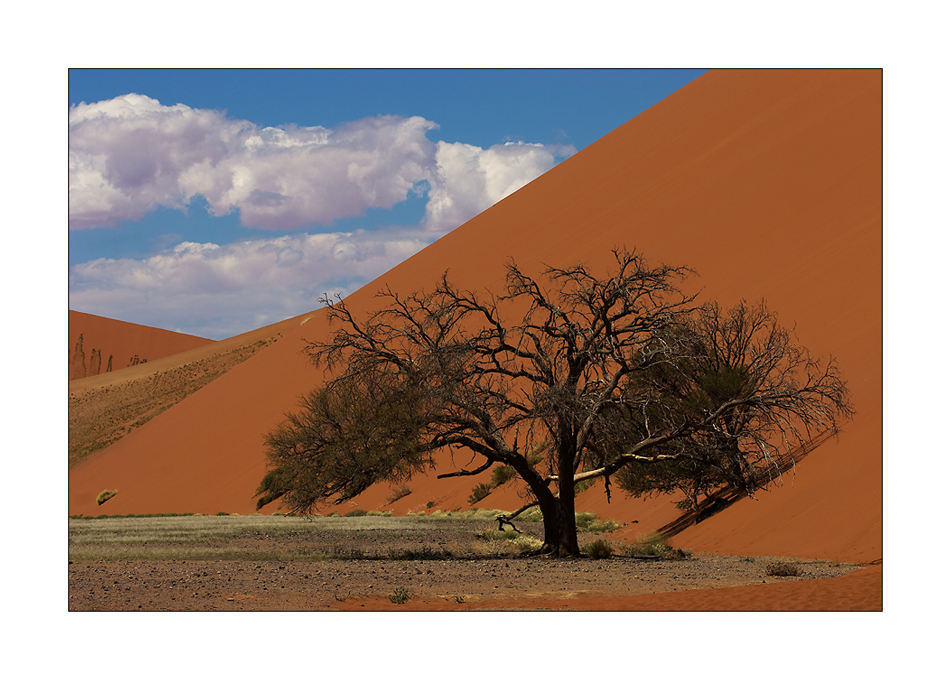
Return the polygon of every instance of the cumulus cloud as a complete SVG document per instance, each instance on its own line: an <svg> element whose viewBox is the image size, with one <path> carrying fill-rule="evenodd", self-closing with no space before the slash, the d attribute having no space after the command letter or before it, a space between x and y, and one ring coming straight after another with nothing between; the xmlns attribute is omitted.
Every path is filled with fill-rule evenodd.
<svg viewBox="0 0 950 679"><path fill-rule="evenodd" d="M253 127L242 121L230 121L222 112L192 109L184 105L165 106L146 96L131 94L106 101L70 107L69 116L69 228L86 228L139 219L157 206L183 208L194 194L188 187L205 178L204 188L212 188L216 172L226 177L227 171L223 166Z"/></svg>
<svg viewBox="0 0 950 679"><path fill-rule="evenodd" d="M439 127L422 117L378 116L333 127L262 127L247 121L230 119L223 111L195 109L183 104L165 105L145 95L130 94L106 101L72 106L69 112L69 229L84 229L132 223L159 207L185 209L196 196L203 196L211 213L219 217L238 209L243 225L292 233L280 237L252 241L211 243L186 242L143 259L99 259L72 266L69 279L71 309L218 339L315 309L322 293L347 295L538 176L575 151L572 147L517 142L484 148L462 143L433 142L426 135ZM412 194L427 200L423 222L411 227L374 228L373 232L302 233L329 230L335 220L357 216L372 208L391 208Z"/></svg>
<svg viewBox="0 0 950 679"><path fill-rule="evenodd" d="M99 259L71 267L69 306L86 312L218 339L227 337L318 308L323 294L345 296L428 245L431 240L421 233L388 234L384 239L372 232L285 235L278 238L240 242L222 246L211 243L185 242L146 259Z"/></svg>
<svg viewBox="0 0 950 679"><path fill-rule="evenodd" d="M496 145L486 149L462 143L449 143L440 141L437 145L433 175L426 211L425 225L432 230L448 231L516 191L554 166L559 158L568 156L574 152L573 147L512 142Z"/></svg>
<svg viewBox="0 0 950 679"><path fill-rule="evenodd" d="M138 220L158 206L184 209L195 196L205 196L213 215L222 216L237 208L244 226L288 230L364 214L368 208L391 208L425 183L431 188L425 224L432 230L446 231L462 223L552 167L559 157L570 155L574 148L521 143L503 144L486 149L459 143L433 142L425 135L439 126L421 117L380 116L343 124L335 128L290 126L261 128L247 121L229 119L222 111L194 109L182 104L167 106L145 95L129 94L108 101L72 106L69 113L69 224L72 229L97 227Z"/></svg>

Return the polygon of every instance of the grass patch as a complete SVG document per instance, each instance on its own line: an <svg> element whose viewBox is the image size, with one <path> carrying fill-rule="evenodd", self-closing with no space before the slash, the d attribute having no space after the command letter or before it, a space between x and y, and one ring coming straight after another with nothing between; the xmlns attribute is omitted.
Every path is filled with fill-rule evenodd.
<svg viewBox="0 0 950 679"><path fill-rule="evenodd" d="M617 521L610 519L600 520L595 512L590 511L588 512L579 512L575 514L575 521L578 530L596 533L607 532L611 532L618 529L620 525Z"/></svg>
<svg viewBox="0 0 950 679"><path fill-rule="evenodd" d="M412 492L408 485L404 484L392 489L386 500L386 504L391 504L404 497L408 496Z"/></svg>
<svg viewBox="0 0 950 679"><path fill-rule="evenodd" d="M689 550L671 547L665 539L655 531L644 536L640 536L637 540L630 548L630 556L637 557L657 557L662 559L677 560L683 560L691 557L691 553Z"/></svg>
<svg viewBox="0 0 950 679"><path fill-rule="evenodd" d="M411 592L407 589L403 587L398 587L390 596L390 601L395 604L399 605L404 604L411 598Z"/></svg>
<svg viewBox="0 0 950 679"><path fill-rule="evenodd" d="M486 483L481 483L472 488L472 492L468 499L469 504L473 505L487 497L491 492L492 486Z"/></svg>
<svg viewBox="0 0 950 679"><path fill-rule="evenodd" d="M539 547L541 543L529 536L511 531L486 530L492 539L473 536L475 531L485 529L487 520L502 512L498 510L470 510L439 518L422 515L397 517L380 513L346 517L300 517L253 515L190 515L123 518L107 517L96 520L73 518L69 519L69 558L74 561L119 560L214 560L259 561L388 560L410 561L452 559L474 554L517 554ZM429 536L436 530L446 542L437 544ZM379 535L376 539L364 540L360 537L372 531Z"/></svg>
<svg viewBox="0 0 950 679"><path fill-rule="evenodd" d="M517 474L516 470L511 465L502 465L494 467L490 482L492 488L500 486L507 482L516 476Z"/></svg>
<svg viewBox="0 0 950 679"><path fill-rule="evenodd" d="M800 567L793 563L773 563L767 568L766 575L774 577L799 577L804 574Z"/></svg>
<svg viewBox="0 0 950 679"><path fill-rule="evenodd" d="M532 507L520 514L514 519L515 521L538 522L543 522L543 515L541 511L538 507Z"/></svg>
<svg viewBox="0 0 950 679"><path fill-rule="evenodd" d="M535 550L541 547L543 542L531 536L511 530L487 529L475 535L476 541L472 551L478 555L521 554Z"/></svg>
<svg viewBox="0 0 950 679"><path fill-rule="evenodd" d="M580 494L587 490L591 487L596 483L596 479L587 479L575 483L574 490L575 496Z"/></svg>
<svg viewBox="0 0 950 679"><path fill-rule="evenodd" d="M597 559L609 558L614 553L614 548L612 544L605 540L599 539L589 544L582 548L582 552L588 555L592 558Z"/></svg>
<svg viewBox="0 0 950 679"><path fill-rule="evenodd" d="M97 505L101 505L116 495L118 491L116 490L112 491L108 490L103 490L96 498Z"/></svg>

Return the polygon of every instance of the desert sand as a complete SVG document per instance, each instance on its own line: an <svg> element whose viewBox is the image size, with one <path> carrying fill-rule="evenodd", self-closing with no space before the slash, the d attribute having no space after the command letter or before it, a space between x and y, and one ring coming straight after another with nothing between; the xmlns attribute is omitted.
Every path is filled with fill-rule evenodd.
<svg viewBox="0 0 950 679"><path fill-rule="evenodd" d="M110 363L113 372L151 360L159 359L198 347L213 344L213 340L117 320L73 310L69 310L68 334L69 338L69 380L107 374ZM82 345L78 343L82 336Z"/></svg>
<svg viewBox="0 0 950 679"><path fill-rule="evenodd" d="M878 70L726 70L707 73L347 298L356 312L372 308L375 293L384 286L405 292L433 285L444 270L461 287L498 289L511 259L528 272L584 261L594 267L607 265L612 247L636 248L652 260L693 267L702 299L715 299L725 305L765 298L782 323L794 327L799 340L819 356L835 355L851 390L857 414L840 435L814 450L780 485L681 532L672 542L697 551L731 554L761 554L882 563L882 73ZM69 471L69 515L254 511L254 491L266 470L262 439L321 377L300 352L304 340L322 336L328 329L324 313L317 309L304 324L288 324L279 340L154 419ZM431 475L411 480L412 493L389 506L389 486L372 488L350 504L366 509L415 510L429 502L446 509L468 506L468 495L485 477L437 480ZM577 507L622 521L626 537L664 525L678 515L669 498L629 500L615 494L611 503L593 488L580 496ZM880 566L803 590L806 583L788 583L788 598L768 584L773 602L825 596L830 601L880 600L881 570ZM730 607L717 593L670 593L668 607ZM484 507L516 508L519 498L502 490L481 501ZM97 493L108 488L120 492L102 508L95 504ZM469 464L470 459L440 459L440 469Z"/></svg>

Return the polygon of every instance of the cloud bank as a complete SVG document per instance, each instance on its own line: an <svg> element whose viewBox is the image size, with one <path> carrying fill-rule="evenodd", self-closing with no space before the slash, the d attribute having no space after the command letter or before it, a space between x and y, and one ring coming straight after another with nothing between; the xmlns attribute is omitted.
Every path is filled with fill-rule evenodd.
<svg viewBox="0 0 950 679"><path fill-rule="evenodd" d="M293 126L261 127L248 121L229 119L224 112L163 104L142 94L128 94L111 100L73 106L69 109L69 229L112 227L135 229L135 222L159 207L184 210L198 196L204 197L211 215L222 216L238 210L241 225L283 233L278 238L258 240L215 243L186 242L143 259L99 259L73 266L70 271L70 308L218 339L312 310L323 293L350 293L546 171L575 150L571 147L516 142L484 148L467 144L430 140L426 135L439 127L422 117L376 116L330 128ZM365 214L371 208L390 209L413 194L426 197L425 215L420 224L345 233L332 230L334 221Z"/></svg>
<svg viewBox="0 0 950 679"><path fill-rule="evenodd" d="M186 242L143 260L123 259L100 259L73 266L70 272L70 308L214 339L221 339L316 309L322 296L346 295L412 255L430 242L413 234L347 233L287 235L272 239L247 241L221 246L215 244Z"/></svg>
<svg viewBox="0 0 950 679"><path fill-rule="evenodd" d="M449 230L530 181L573 152L573 147L520 143L502 144L486 149L459 143L432 142L425 135L439 126L421 117L378 116L344 124L336 128L287 126L262 128L247 121L228 119L223 112L190 108L183 104L168 106L141 94L128 94L108 101L72 106L69 112L69 224L71 229L93 228L138 220L157 207L185 208L195 196L203 195L217 217L238 209L243 225L265 229L292 230L364 214L370 208L390 209L425 182L429 185L430 203L425 224L430 230Z"/></svg>

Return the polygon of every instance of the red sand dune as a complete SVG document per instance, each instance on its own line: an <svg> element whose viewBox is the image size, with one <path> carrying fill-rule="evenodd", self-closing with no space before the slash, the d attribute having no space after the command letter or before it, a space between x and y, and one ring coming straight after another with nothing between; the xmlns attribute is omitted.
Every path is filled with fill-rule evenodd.
<svg viewBox="0 0 950 679"><path fill-rule="evenodd" d="M152 361L198 347L213 344L213 340L175 332L102 317L69 309L68 335L69 339L69 379L73 380L106 373L111 359L111 368L113 372L138 364L142 361ZM82 335L81 352L78 344Z"/></svg>
<svg viewBox="0 0 950 679"><path fill-rule="evenodd" d="M287 332L295 329L304 324L313 316L314 312L304 314L218 341L206 340L204 344L185 350L109 373L103 373L79 379L75 379L70 382L70 392L107 386L119 382L133 380L159 372L175 368L216 355L221 355L247 345L280 337Z"/></svg>
<svg viewBox="0 0 950 679"><path fill-rule="evenodd" d="M882 558L882 79L880 70L725 70L705 74L351 296L347 301L355 310L371 308L374 293L386 284L401 292L431 286L445 269L461 287L499 289L509 258L528 271L585 261L594 266L607 266L614 245L639 249L651 260L694 267L703 296L730 306L743 297L753 301L764 297L785 325L794 325L799 340L818 355L835 354L851 389L857 416L840 435L810 454L780 488L739 503L680 534L675 542L697 551L798 556L865 562ZM70 471L69 514L172 512L254 512L254 489L266 471L262 439L320 378L300 353L302 341L328 332L324 313L316 312L312 320L155 419ZM624 536L659 527L677 515L668 498L630 501L615 493L611 504L592 489L579 497L579 506L626 522ZM435 499L445 508L465 507L472 486L487 479L434 480L434 476L412 479L413 493L389 507L401 513ZM378 486L353 501L368 510L384 504L390 488ZM495 492L482 505L514 508L518 498ZM120 492L100 509L95 496L106 487Z"/></svg>

